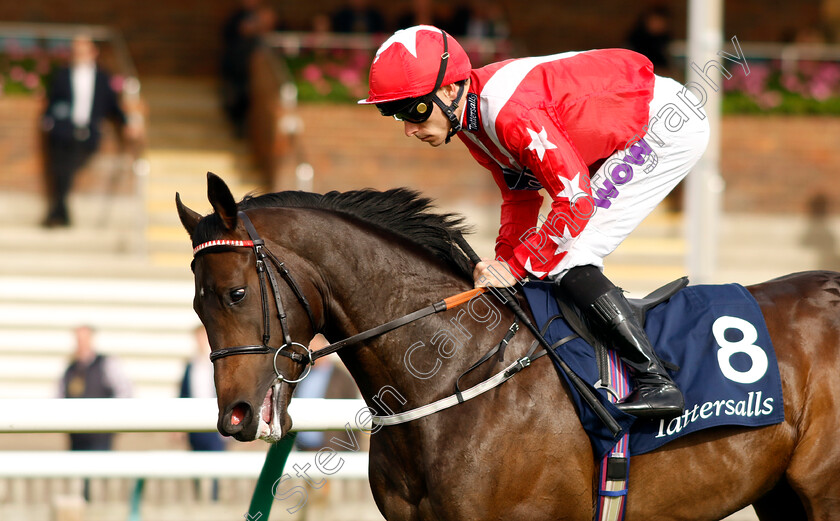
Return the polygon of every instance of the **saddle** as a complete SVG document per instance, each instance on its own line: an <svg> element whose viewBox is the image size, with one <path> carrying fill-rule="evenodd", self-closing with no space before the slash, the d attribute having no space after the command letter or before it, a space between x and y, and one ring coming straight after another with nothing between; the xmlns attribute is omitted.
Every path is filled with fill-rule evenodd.
<svg viewBox="0 0 840 521"><path fill-rule="evenodd" d="M592 330L583 318L582 311L573 303L556 290L556 285L553 294L561 313L573 331L588 343L595 349L600 376L600 381L596 384L596 388L602 388L611 389L611 385L607 362L607 346L600 340L600 336ZM635 317L643 328L644 327L648 311L658 305L667 301L676 293L689 285L689 278L684 276L660 287L642 298L631 298L627 299L633 309ZM671 370L678 370L677 366L665 360L660 359L664 366Z"/></svg>

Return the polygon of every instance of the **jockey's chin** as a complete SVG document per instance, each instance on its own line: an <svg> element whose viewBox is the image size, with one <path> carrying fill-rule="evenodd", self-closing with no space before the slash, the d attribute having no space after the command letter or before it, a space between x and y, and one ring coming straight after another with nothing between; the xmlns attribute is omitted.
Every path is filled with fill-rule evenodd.
<svg viewBox="0 0 840 521"><path fill-rule="evenodd" d="M417 138L433 147L438 147L445 142L445 136L430 135L422 138L418 136Z"/></svg>

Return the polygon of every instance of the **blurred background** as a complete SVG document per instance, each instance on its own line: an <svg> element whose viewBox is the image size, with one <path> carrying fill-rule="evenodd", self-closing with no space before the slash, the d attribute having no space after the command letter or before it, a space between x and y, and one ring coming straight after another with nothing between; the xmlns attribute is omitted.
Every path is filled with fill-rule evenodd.
<svg viewBox="0 0 840 521"><path fill-rule="evenodd" d="M46 398L75 395L73 363L100 360L103 382L131 382L128 390L105 384L107 396L160 397L205 396L209 391L184 381L187 363L204 359L192 302L191 249L173 206L176 190L191 208L207 214L206 171L222 176L239 199L247 193L292 189L322 191L410 186L435 199L441 209L463 213L476 230L472 242L481 255L491 255L498 223L500 197L494 182L459 143L435 149L403 135L401 125L354 101L367 95L367 73L374 51L396 28L431 22L457 36L476 67L505 58L608 47L630 47L650 56L658 74L689 81L689 2L510 0L324 0L306 3L270 0L146 2L29 0L0 3L0 398ZM689 272L696 282L753 283L807 269L839 269L840 153L840 0L723 1L718 49L735 54L731 39L736 36L749 68L718 58L732 76L720 80L719 161L713 165L711 211L688 217L693 190L680 186L605 263L610 278L633 294L642 294ZM133 480L121 479L80 479L0 478L0 519L124 519L137 513L131 498L141 501L143 520L239 519L245 511L254 479L149 480L140 499ZM65 196L67 215L56 217L55 149L52 90L71 61L78 36L89 39L98 49L97 61L120 105L103 117L101 142L83 153ZM379 519L364 479L334 479L294 516L277 506L271 519ZM186 436L124 433L113 437L112 450L189 450ZM71 447L64 434L0 434L0 450L63 450ZM264 443L220 445L225 450L265 451ZM701 269L691 266L700 243L710 258ZM692 240L688 229L702 230L702 241ZM746 511L737 519L755 519Z"/></svg>

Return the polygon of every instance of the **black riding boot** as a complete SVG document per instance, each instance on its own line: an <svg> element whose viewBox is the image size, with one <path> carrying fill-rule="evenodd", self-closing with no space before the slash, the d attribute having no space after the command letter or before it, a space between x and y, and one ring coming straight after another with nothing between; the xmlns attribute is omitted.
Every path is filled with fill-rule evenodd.
<svg viewBox="0 0 840 521"><path fill-rule="evenodd" d="M572 268L560 282L561 289L575 301L585 318L608 343L607 345L617 350L622 360L630 369L636 384L634 391L621 403L615 405L626 413L643 418L666 418L679 416L684 411L684 397L659 361L647 336L635 317L631 308L620 289L616 287L594 266Z"/></svg>

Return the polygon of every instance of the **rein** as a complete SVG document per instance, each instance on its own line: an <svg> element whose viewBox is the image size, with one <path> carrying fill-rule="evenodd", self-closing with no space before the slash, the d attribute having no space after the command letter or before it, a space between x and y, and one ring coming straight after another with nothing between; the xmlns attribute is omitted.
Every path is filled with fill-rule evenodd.
<svg viewBox="0 0 840 521"><path fill-rule="evenodd" d="M274 354L273 367L278 380L282 382L297 383L305 379L316 360L336 352L343 348L383 334L430 315L449 310L467 302L476 296L485 292L488 288L476 288L454 295L396 319L367 330L314 351L302 344L291 340L288 330L287 316L272 266L282 276L308 315L314 333L319 331L308 301L294 278L286 267L265 245L265 241L261 238L247 215L241 211L236 214L244 226L251 240L230 240L222 239L210 241L197 245L193 250L194 257L222 248L241 247L253 249L256 259L255 267L259 276L263 323L262 345L231 346L214 351L209 354L211 362L233 355L256 354ZM266 279L268 279L275 303L284 343L278 348L269 345L271 337L269 301L267 297L267 288ZM276 365L278 354L306 366L302 375L297 379L289 379L282 375ZM304 350L305 355L285 348L297 345Z"/></svg>

